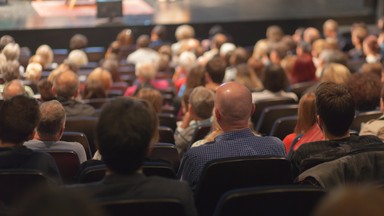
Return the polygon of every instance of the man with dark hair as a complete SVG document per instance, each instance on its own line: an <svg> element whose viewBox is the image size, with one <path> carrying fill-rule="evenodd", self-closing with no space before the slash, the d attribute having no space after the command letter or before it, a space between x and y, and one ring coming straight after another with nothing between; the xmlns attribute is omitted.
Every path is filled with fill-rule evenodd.
<svg viewBox="0 0 384 216"><path fill-rule="evenodd" d="M226 64L224 60L219 57L213 57L212 59L207 62L206 67L207 76L206 81L206 85L205 87L214 91L215 91L218 86L222 83L225 75Z"/></svg>
<svg viewBox="0 0 384 216"><path fill-rule="evenodd" d="M66 112L67 117L82 116L93 116L95 113L95 109L91 106L87 104L81 102L75 99L78 95L79 91L78 92L79 86L79 80L77 74L71 71L66 71L59 73L56 77L53 82L52 92L56 95L57 99L63 106Z"/></svg>
<svg viewBox="0 0 384 216"><path fill-rule="evenodd" d="M64 131L65 125L66 116L64 108L61 103L56 100L50 100L52 101L45 102L40 105L41 118L37 127L37 136L35 136L35 139L24 143L25 146L31 149L36 150L73 150L78 156L80 164L87 160L86 155L84 148L80 143L74 142L70 142L60 141Z"/></svg>
<svg viewBox="0 0 384 216"><path fill-rule="evenodd" d="M23 146L23 142L33 138L34 132L40 118L39 106L36 100L23 95L17 95L8 100L5 100L0 110L0 169L30 169L42 171L46 175L60 182L60 175L55 162L51 156L45 153L33 151Z"/></svg>
<svg viewBox="0 0 384 216"><path fill-rule="evenodd" d="M329 82L324 82L317 87L316 94L316 105L318 122L326 140L307 143L299 147L292 155L291 160L293 175L296 176L310 167L306 165L304 169L303 161L320 154L324 154L328 157L333 156L337 157L337 151L346 147L349 149L354 149L369 144L382 142L377 136L354 136L349 134L349 129L354 119L355 113L355 104L352 96L346 87L342 85Z"/></svg>
<svg viewBox="0 0 384 216"><path fill-rule="evenodd" d="M127 199L133 198L138 199L151 199L166 198L179 200L185 206L186 215L196 215L192 194L188 184L174 180L166 179L159 177L147 177L143 175L141 168L145 158L150 150L152 145L157 141L158 133L158 121L157 116L152 106L146 101L126 97L116 99L105 105L100 115L96 131L99 150L101 156L107 167L106 177L100 182L84 185L77 185L75 189L83 190L89 193L90 197L96 201L105 201Z"/></svg>
<svg viewBox="0 0 384 216"><path fill-rule="evenodd" d="M222 84L217 90L214 99L214 112L218 123L223 133L217 136L213 142L189 149L184 155L180 168L178 173L182 180L188 181L193 189L196 189L196 186L205 165L211 161L216 159L236 157L247 156L269 156L286 157L285 148L281 140L275 137L262 137L254 135L252 131L249 127L249 123L250 117L254 111L251 93L247 87L235 82L230 82Z"/></svg>

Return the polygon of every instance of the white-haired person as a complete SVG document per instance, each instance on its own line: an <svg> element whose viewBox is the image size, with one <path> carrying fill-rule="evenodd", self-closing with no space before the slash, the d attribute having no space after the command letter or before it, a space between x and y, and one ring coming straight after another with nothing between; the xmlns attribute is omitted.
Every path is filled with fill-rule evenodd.
<svg viewBox="0 0 384 216"><path fill-rule="evenodd" d="M125 92L124 96L136 96L139 91L143 88L161 89L165 89L169 87L169 83L167 81L161 80L155 80L156 75L157 71L157 66L155 63L146 61L144 62L140 62L135 65L135 70L136 80L135 80L133 85L127 88Z"/></svg>
<svg viewBox="0 0 384 216"><path fill-rule="evenodd" d="M179 57L178 61L178 65L175 70L175 72L172 78L172 80L176 88L177 93L178 92L181 86L186 82L187 76L187 75L196 63L197 59L195 54L191 52L187 51L184 51Z"/></svg>

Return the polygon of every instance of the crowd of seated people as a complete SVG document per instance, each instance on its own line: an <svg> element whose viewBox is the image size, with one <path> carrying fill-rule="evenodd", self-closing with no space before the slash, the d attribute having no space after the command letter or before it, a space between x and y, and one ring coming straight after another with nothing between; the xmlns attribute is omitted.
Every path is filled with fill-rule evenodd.
<svg viewBox="0 0 384 216"><path fill-rule="evenodd" d="M0 110L0 162L0 169L10 169L23 168L40 170L58 184L62 183L58 169L52 157L42 151L53 149L75 151L80 163L87 162L83 168L103 164L107 168L103 182L85 185L75 185L69 189L85 191L92 200L115 200L121 198L170 198L179 200L185 207L187 215L196 215L193 196L206 165L218 159L248 156L285 158L290 161L293 180L301 181L300 175L316 177L314 167L352 154L383 148L384 121L382 116L362 124L361 131L350 131L356 113L384 110L383 97L382 55L384 48L383 35L369 32L367 25L359 22L351 25L351 38L346 38L339 32L338 23L331 19L324 22L322 31L312 27L297 29L293 35L285 34L281 27L274 25L267 28L265 38L254 42L253 50L236 45L229 33L219 30L207 40L198 40L191 25L180 25L175 32L176 42L166 41L164 34L170 34L164 26L157 26L148 34L136 35L132 29L123 29L110 44L97 62L89 62L86 49L89 45L85 35L77 34L70 39L67 58L61 62L56 61L52 47L43 43L29 59L27 66L19 65L21 47L9 34L0 38L0 89L3 105ZM299 105L296 127L287 132L284 141L272 136L262 136L255 131L250 119L260 101L274 98L290 98ZM144 176L143 166L157 143L162 142L158 118L159 113L169 111L170 106L177 127L172 133L180 161L180 167L174 171L180 181ZM98 163L89 163L80 143L61 141L67 118L84 116L97 118L94 158ZM212 126L210 130L202 140L192 143L194 136L201 126ZM296 84L311 83L299 94L293 91ZM90 100L103 98L103 106L94 107ZM378 168L383 164L376 157ZM34 162L26 164L25 159ZM372 181L384 179L364 179Z"/></svg>

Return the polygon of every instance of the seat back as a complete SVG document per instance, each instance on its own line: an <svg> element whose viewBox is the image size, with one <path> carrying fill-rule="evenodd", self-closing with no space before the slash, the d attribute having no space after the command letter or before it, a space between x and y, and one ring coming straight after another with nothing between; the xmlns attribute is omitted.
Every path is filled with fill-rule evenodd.
<svg viewBox="0 0 384 216"><path fill-rule="evenodd" d="M286 158L272 157L265 158L257 157L239 157L237 158L220 159L211 162L206 165L201 175L195 192L196 204L199 216L212 215L218 201L223 194L230 190L249 187L271 185L292 184L292 177L290 163Z"/></svg>
<svg viewBox="0 0 384 216"><path fill-rule="evenodd" d="M174 132L176 129L176 119L175 115L168 113L158 113L159 121L160 126L163 126L171 128Z"/></svg>
<svg viewBox="0 0 384 216"><path fill-rule="evenodd" d="M106 201L98 204L103 208L104 208L107 213L112 216L143 216L141 215L150 216L159 216L163 215L172 216L182 216L186 214L184 207L178 200L168 199L132 199L128 200Z"/></svg>
<svg viewBox="0 0 384 216"><path fill-rule="evenodd" d="M77 142L79 143L84 147L86 154L88 160L92 158L91 150L90 149L88 140L84 133L78 132L71 132L65 131L62 136L61 139L61 140L69 142Z"/></svg>
<svg viewBox="0 0 384 216"><path fill-rule="evenodd" d="M289 116L280 118L275 121L272 128L270 133L269 134L270 136L274 136L279 138L282 140L289 134L294 132L295 127L297 123L297 117L296 115L294 116Z"/></svg>
<svg viewBox="0 0 384 216"><path fill-rule="evenodd" d="M307 187L300 185L291 185L289 186L260 187L232 190L224 195L219 202L214 215L216 216L249 215L267 216L272 215L285 215L306 216L311 215L314 208L321 198L325 195L325 191L319 188L313 187Z"/></svg>
<svg viewBox="0 0 384 216"><path fill-rule="evenodd" d="M43 175L43 173L39 171L35 170L13 169L5 170L0 170L0 203L2 203L6 206L11 206L17 204L18 201L28 193L31 189L36 188L41 185L47 185L49 181L47 177Z"/></svg>
<svg viewBox="0 0 384 216"><path fill-rule="evenodd" d="M144 162L143 169L143 173L147 176L159 176L172 179L176 179L176 173L174 169L168 163L160 162L152 162L148 161L150 162Z"/></svg>
<svg viewBox="0 0 384 216"><path fill-rule="evenodd" d="M211 130L211 126L199 126L196 131L194 135L193 136L191 143L192 144L197 141L203 139L204 139L204 138Z"/></svg>
<svg viewBox="0 0 384 216"><path fill-rule="evenodd" d="M258 132L263 135L269 135L271 131L274 124L277 119L288 116L297 115L298 105L296 104L291 104L287 105L278 105L266 107L263 111L261 115L259 120L257 121L256 130Z"/></svg>
<svg viewBox="0 0 384 216"><path fill-rule="evenodd" d="M87 47L83 49L86 54L89 62L97 62L97 63L102 59L104 58L105 52L105 48L103 47Z"/></svg>
<svg viewBox="0 0 384 216"><path fill-rule="evenodd" d="M65 131L77 132L81 132L85 134L88 140L92 155L96 152L95 137L95 133L97 122L97 117L81 116L77 116L79 117L68 117L66 120Z"/></svg>
<svg viewBox="0 0 384 216"><path fill-rule="evenodd" d="M158 143L153 146L153 147L149 156L149 160L150 159L154 161L164 161L170 164L177 173L180 163L180 158L177 150L174 144L168 143Z"/></svg>
<svg viewBox="0 0 384 216"><path fill-rule="evenodd" d="M67 49L52 49L54 56L53 62L58 63L56 64L60 64L63 63L63 62L67 57L69 53L69 50Z"/></svg>
<svg viewBox="0 0 384 216"><path fill-rule="evenodd" d="M104 178L106 170L107 170L106 166L103 164L99 165L90 166L84 169L79 175L78 182L81 183L87 183L96 182L101 180Z"/></svg>
<svg viewBox="0 0 384 216"><path fill-rule="evenodd" d="M309 81L307 82L302 82L291 85L289 91L295 93L299 99L303 96L307 89L308 89L316 84L316 81Z"/></svg>
<svg viewBox="0 0 384 216"><path fill-rule="evenodd" d="M294 99L286 97L275 97L277 98L273 98L261 100L256 102L255 105L255 112L252 114L251 119L254 126L256 126L258 121L260 118L261 114L266 107L274 106L275 105L294 104L297 102Z"/></svg>
<svg viewBox="0 0 384 216"><path fill-rule="evenodd" d="M368 122L370 120L378 118L383 114L380 110L374 110L376 111L361 112L357 114L356 115L354 119L350 128L352 130L359 132L361 127L361 124L364 123Z"/></svg>
<svg viewBox="0 0 384 216"><path fill-rule="evenodd" d="M159 129L159 142L166 143L170 143L175 144L174 133L174 132L171 128L163 126L160 126Z"/></svg>
<svg viewBox="0 0 384 216"><path fill-rule="evenodd" d="M79 171L80 165L79 159L77 155L74 151L56 150L46 150L48 151L43 151L48 153L53 157L60 172L61 177L63 181L65 184L69 184L75 182L77 175Z"/></svg>

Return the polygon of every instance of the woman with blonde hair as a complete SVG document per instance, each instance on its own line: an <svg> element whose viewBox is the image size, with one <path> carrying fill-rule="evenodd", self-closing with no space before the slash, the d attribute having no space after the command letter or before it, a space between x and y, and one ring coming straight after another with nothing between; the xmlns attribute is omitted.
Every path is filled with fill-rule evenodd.
<svg viewBox="0 0 384 216"><path fill-rule="evenodd" d="M46 44L43 44L38 47L35 54L41 57L42 61L42 64L43 68L50 68L53 61L54 55L52 50L50 46Z"/></svg>

